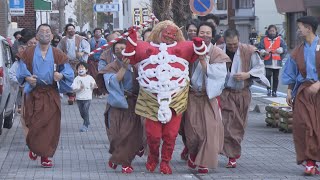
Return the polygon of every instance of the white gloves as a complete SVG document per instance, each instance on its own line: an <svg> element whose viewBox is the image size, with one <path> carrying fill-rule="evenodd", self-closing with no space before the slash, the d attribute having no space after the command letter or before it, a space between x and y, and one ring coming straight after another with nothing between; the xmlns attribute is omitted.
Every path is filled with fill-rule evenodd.
<svg viewBox="0 0 320 180"><path fill-rule="evenodd" d="M283 53L283 49L284 48L280 47L276 49L276 51L278 54L282 54Z"/></svg>

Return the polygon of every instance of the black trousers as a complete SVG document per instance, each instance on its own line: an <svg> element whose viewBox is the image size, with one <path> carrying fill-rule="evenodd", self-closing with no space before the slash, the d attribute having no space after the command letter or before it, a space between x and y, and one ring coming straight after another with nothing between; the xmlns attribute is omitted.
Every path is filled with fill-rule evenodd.
<svg viewBox="0 0 320 180"><path fill-rule="evenodd" d="M272 91L276 92L278 87L279 79L279 73L280 69L276 69L266 68L266 76L270 83L272 88ZM272 78L272 84L271 81L271 76ZM270 89L269 87L268 89Z"/></svg>

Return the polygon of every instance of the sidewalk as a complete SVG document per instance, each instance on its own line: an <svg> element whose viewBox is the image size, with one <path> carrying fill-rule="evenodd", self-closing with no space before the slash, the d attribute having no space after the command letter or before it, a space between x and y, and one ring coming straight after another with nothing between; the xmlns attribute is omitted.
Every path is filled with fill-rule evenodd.
<svg viewBox="0 0 320 180"><path fill-rule="evenodd" d="M177 140L177 142L171 163L173 171L173 175L161 175L157 167L155 173L148 173L145 168L146 157L136 158L133 163L134 173L127 175L121 173L121 167L115 171L107 167L107 163L109 156L108 151L109 145L106 133L103 114L105 107L105 99L94 99L91 104L90 113L91 126L89 132L80 133L79 131L82 121L78 111L77 105L68 106L65 98L62 103L62 122L61 135L59 145L53 160L55 166L50 169L45 169L40 166L40 160L34 161L29 160L28 155L28 149L25 143L19 120L20 116L16 117L13 128L8 131L6 130L0 137L0 180L19 179L64 179L68 180L73 179L79 180L80 179L151 179L220 179L264 179L268 180L273 179L319 179L319 177L304 177L303 174L304 167L296 165L295 158L294 147L292 141L292 134L284 134L277 129L267 128L264 121L265 117L263 113L250 112L249 117L248 126L243 144L242 155L238 162L238 167L235 169L228 169L224 168L227 162L227 158L221 156L219 163L219 167L206 175L200 175L195 171L187 169L186 162L180 160L180 152L184 149L180 136ZM251 106L263 103L257 98L253 98Z"/></svg>

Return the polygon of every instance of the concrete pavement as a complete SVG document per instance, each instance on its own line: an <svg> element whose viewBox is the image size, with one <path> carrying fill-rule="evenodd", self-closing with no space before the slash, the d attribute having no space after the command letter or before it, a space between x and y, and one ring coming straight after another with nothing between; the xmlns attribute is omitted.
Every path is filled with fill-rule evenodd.
<svg viewBox="0 0 320 180"><path fill-rule="evenodd" d="M114 170L107 167L107 162L109 157L108 150L109 145L106 133L103 114L105 107L105 99L94 99L91 104L90 113L91 125L89 131L83 133L79 132L82 122L78 109L76 105L71 106L67 105L66 99L63 99L62 125L59 146L53 159L54 167L50 169L45 169L40 166L40 160L34 161L29 160L28 155L28 149L25 143L19 120L20 116L16 116L13 128L9 130L5 130L3 135L0 136L0 180L19 179L64 179L68 180L73 179L91 179L95 180L102 179L196 179L264 179L268 180L275 179L319 179L320 177L307 177L303 176L304 167L296 165L294 148L292 140L292 134L287 134L280 132L276 129L266 127L264 120L266 115L262 113L250 112L249 116L248 125L243 145L242 155L238 162L238 167L234 169L228 169L224 168L227 162L227 158L221 156L219 162L219 167L206 175L199 175L196 171L187 169L186 162L180 160L180 153L183 149L183 145L180 137L178 137L171 164L173 171L173 175L162 175L157 168L155 173L148 173L145 168L146 157L136 158L133 163L134 173L127 175L121 173L121 168ZM269 103L259 97L253 97L250 110L257 104Z"/></svg>

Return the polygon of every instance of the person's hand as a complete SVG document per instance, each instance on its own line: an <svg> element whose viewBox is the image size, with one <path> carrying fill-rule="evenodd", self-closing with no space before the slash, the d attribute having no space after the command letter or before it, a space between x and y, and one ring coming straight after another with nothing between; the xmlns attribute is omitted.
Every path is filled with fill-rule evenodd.
<svg viewBox="0 0 320 180"><path fill-rule="evenodd" d="M63 77L63 75L62 74L58 72L54 72L54 81L58 81L56 82L60 81Z"/></svg>
<svg viewBox="0 0 320 180"><path fill-rule="evenodd" d="M80 86L80 90L83 90L85 88L82 82L81 82Z"/></svg>
<svg viewBox="0 0 320 180"><path fill-rule="evenodd" d="M196 37L192 38L192 40L195 46L197 47L201 47L202 43L203 43L203 39L199 37Z"/></svg>
<svg viewBox="0 0 320 180"><path fill-rule="evenodd" d="M206 55L199 55L198 59L201 61L199 62L204 61L205 62Z"/></svg>
<svg viewBox="0 0 320 180"><path fill-rule="evenodd" d="M262 57L268 56L270 54L268 50L266 50L262 49L261 51L260 49L260 53Z"/></svg>
<svg viewBox="0 0 320 180"><path fill-rule="evenodd" d="M235 73L233 76L234 79L238 81L242 81L250 78L250 74L247 72L238 72L240 73Z"/></svg>
<svg viewBox="0 0 320 180"><path fill-rule="evenodd" d="M269 50L268 52L267 50L264 54L264 56L269 56L270 54Z"/></svg>
<svg viewBox="0 0 320 180"><path fill-rule="evenodd" d="M76 52L76 57L77 59L81 58L84 54L84 52Z"/></svg>
<svg viewBox="0 0 320 180"><path fill-rule="evenodd" d="M36 87L37 77L36 75L31 75L33 76L26 77L25 79L30 85L34 87L35 85Z"/></svg>
<svg viewBox="0 0 320 180"><path fill-rule="evenodd" d="M97 88L97 87L96 83L91 82L90 85L91 89L93 89Z"/></svg>
<svg viewBox="0 0 320 180"><path fill-rule="evenodd" d="M283 49L284 48L280 47L276 49L276 53L281 54L283 53Z"/></svg>
<svg viewBox="0 0 320 180"><path fill-rule="evenodd" d="M312 85L308 87L308 90L313 94L319 93L318 92L320 88L320 82L318 81L312 84Z"/></svg>
<svg viewBox="0 0 320 180"><path fill-rule="evenodd" d="M124 69L128 69L128 66L130 62L130 59L129 59L125 57L122 59L123 64L122 62L122 66Z"/></svg>
<svg viewBox="0 0 320 180"><path fill-rule="evenodd" d="M286 100L287 104L291 107L293 106L293 102L292 95L291 94L292 90L288 90Z"/></svg>

